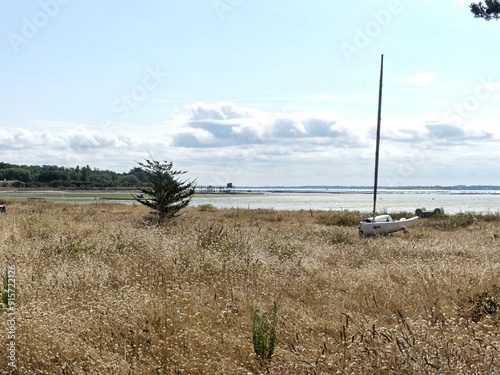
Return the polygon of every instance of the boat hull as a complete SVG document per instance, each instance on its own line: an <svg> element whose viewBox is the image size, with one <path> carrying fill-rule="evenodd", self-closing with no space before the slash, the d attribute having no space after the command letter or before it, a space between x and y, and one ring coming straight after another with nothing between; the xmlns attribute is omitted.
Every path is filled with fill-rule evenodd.
<svg viewBox="0 0 500 375"><path fill-rule="evenodd" d="M393 220L390 215L381 215L375 217L375 220L371 217L360 222L358 226L360 236L366 236L383 235L399 231L406 230L417 222L418 216L413 217L408 219L403 218L398 220Z"/></svg>

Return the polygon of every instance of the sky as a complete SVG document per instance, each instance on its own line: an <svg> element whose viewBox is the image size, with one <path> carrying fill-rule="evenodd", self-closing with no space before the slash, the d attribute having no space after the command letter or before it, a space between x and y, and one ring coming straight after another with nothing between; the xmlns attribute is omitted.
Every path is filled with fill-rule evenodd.
<svg viewBox="0 0 500 375"><path fill-rule="evenodd" d="M493 44L500 32L500 23L474 18L465 0L314 0L126 0L114 1L78 0L0 1L0 162L28 165L88 166L125 173L147 158L171 162L199 185L238 186L373 185L381 55L384 55L379 181L380 186L433 185L500 185L500 129L498 125L500 97L500 50Z"/></svg>

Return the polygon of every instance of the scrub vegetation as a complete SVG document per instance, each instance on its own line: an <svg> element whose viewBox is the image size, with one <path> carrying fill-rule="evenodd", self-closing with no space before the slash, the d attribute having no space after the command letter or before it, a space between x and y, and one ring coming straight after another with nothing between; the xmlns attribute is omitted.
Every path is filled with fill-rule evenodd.
<svg viewBox="0 0 500 375"><path fill-rule="evenodd" d="M425 374L494 374L500 372L500 216L467 214L421 219L410 232L375 238L360 238L355 223L360 213L223 209L206 206L184 208L180 216L164 225L150 225L148 207L111 204L72 205L35 202L9 202L6 213L0 215L0 275L12 264L16 267L16 353L18 374ZM0 373L10 373L6 349L0 355ZM8 333L7 310L0 311L0 331Z"/></svg>

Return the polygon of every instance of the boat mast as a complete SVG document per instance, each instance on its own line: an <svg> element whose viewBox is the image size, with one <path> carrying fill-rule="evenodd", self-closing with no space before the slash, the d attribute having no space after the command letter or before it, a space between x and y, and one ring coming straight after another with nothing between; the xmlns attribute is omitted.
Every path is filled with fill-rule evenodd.
<svg viewBox="0 0 500 375"><path fill-rule="evenodd" d="M379 154L380 134L381 114L382 92L383 70L383 53L381 56L380 78L379 89L378 110L376 144L375 159L374 191L373 212L373 221L375 221L376 209L377 194L378 180L378 174Z"/></svg>

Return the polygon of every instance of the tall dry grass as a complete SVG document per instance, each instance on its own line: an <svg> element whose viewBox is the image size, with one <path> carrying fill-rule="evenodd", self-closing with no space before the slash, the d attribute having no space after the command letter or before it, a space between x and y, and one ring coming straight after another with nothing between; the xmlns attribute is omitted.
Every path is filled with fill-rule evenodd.
<svg viewBox="0 0 500 375"><path fill-rule="evenodd" d="M0 274L8 265L15 264L17 269L17 331L16 340L17 370L19 374L440 374L500 374L500 317L481 310L477 298L482 293L498 298L500 294L500 224L497 218L461 221L455 217L421 220L411 232L376 238L359 238L355 225L349 225L355 213L313 212L285 212L258 210L190 208L174 222L164 227L148 226L146 207L115 205L65 205L42 203L11 203L0 219ZM252 318L255 310L270 312L275 301L278 308L277 346L270 361L260 361L252 350ZM0 355L0 372L10 373L5 349ZM7 322L3 311L0 315L0 329L6 343Z"/></svg>

